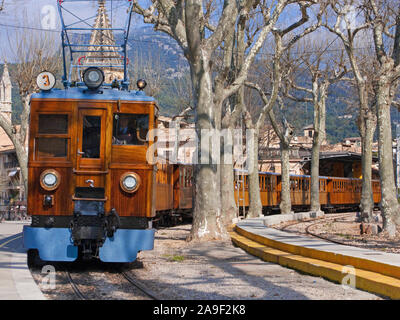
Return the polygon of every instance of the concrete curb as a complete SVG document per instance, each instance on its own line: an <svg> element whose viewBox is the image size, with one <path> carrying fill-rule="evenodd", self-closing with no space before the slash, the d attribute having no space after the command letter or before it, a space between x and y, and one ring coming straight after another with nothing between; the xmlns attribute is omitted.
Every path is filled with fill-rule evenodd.
<svg viewBox="0 0 400 320"><path fill-rule="evenodd" d="M249 239L269 247L273 248L294 254L325 261L342 265L350 265L357 268L381 274L395 278L400 279L400 267L363 258L341 254L295 245L274 240L252 233L236 226L234 230L241 235Z"/></svg>
<svg viewBox="0 0 400 320"><path fill-rule="evenodd" d="M297 221L301 221L310 219L314 219L319 218L324 216L324 212L322 211L312 211L310 212L303 212L288 214L280 214L268 216L266 216L263 220L264 225L268 227L279 224L283 222Z"/></svg>
<svg viewBox="0 0 400 320"><path fill-rule="evenodd" d="M400 279L383 275L378 273L355 268L349 272L349 266L344 265L307 257L272 248L249 239L235 232L230 232L232 242L251 254L257 256L266 261L278 264L313 275L319 276L338 283L345 283L349 274L354 276L354 286L359 289L391 298L392 299L400 299Z"/></svg>

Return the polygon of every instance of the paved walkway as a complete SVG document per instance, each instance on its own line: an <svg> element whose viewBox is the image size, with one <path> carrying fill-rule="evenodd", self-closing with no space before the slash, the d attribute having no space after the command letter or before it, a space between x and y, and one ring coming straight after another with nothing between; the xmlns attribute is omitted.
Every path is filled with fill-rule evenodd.
<svg viewBox="0 0 400 320"><path fill-rule="evenodd" d="M262 218L248 219L238 222L231 236L233 242L250 253L270 262L276 263L311 274L320 276L341 283L347 279L349 273L354 280L354 286L361 289L395 299L400 299L400 255L356 247L341 245L311 237L295 234L266 227Z"/></svg>
<svg viewBox="0 0 400 320"><path fill-rule="evenodd" d="M247 219L238 223L237 226L247 231L261 236L266 238L287 244L309 248L333 253L337 255L344 255L373 261L393 266L400 267L400 254L389 253L356 247L341 245L315 238L286 232L272 228L268 228L263 225L263 219Z"/></svg>
<svg viewBox="0 0 400 320"><path fill-rule="evenodd" d="M45 299L42 293L37 286L32 277L27 264L27 258L25 249L23 247L22 235L23 223L17 222L13 223L8 222L0 223L0 300L43 300Z"/></svg>

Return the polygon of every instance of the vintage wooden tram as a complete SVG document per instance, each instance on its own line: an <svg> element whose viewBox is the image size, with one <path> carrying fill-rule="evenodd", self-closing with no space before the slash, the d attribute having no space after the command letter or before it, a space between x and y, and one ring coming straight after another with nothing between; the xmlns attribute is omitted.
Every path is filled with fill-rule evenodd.
<svg viewBox="0 0 400 320"><path fill-rule="evenodd" d="M151 144L146 141L147 132L156 126L156 105L153 98L146 96L143 91L122 91L110 89L92 90L82 87L65 90L52 90L32 95L31 108L29 150L28 214L32 216L32 225L24 230L25 246L30 249L37 249L42 260L54 260L71 261L77 259L79 247L85 256L98 255L102 261L119 262L133 261L138 250L152 249L155 230L151 228L151 220L155 215L155 209L153 205L155 194L154 166L148 164L146 157L147 150ZM102 72L99 68L87 72Z"/></svg>
<svg viewBox="0 0 400 320"><path fill-rule="evenodd" d="M138 251L152 249L154 241L153 221L161 219L172 221L191 212L193 196L193 166L183 164L150 164L146 155L153 142L147 140L148 131L157 127L157 107L153 98L146 96L143 90L131 91L94 86L87 81L88 87L76 87L65 90L54 89L33 95L31 101L29 152L28 214L32 216L32 225L24 227L24 241L26 249L37 249L42 260L53 261L74 261L80 254L85 257L97 257L104 262L129 262L135 260ZM320 177L320 200L323 211L358 208L361 195L361 180L336 177ZM281 175L272 173L260 172L260 191L264 214L269 214L279 209L281 189ZM310 176L290 175L292 205L294 211L307 210L310 204ZM236 201L242 207L249 207L247 173L235 174ZM380 181L373 181L374 201L377 205L380 200ZM95 78L102 78L102 70L89 67L84 73L96 72ZM145 82L139 82L140 90Z"/></svg>
<svg viewBox="0 0 400 320"><path fill-rule="evenodd" d="M56 82L54 75L48 72L41 73L37 79L38 86L42 91L31 96L28 173L28 214L32 216L32 225L24 227L24 246L32 252L36 250L43 261L74 261L80 253L84 257L98 256L104 262L129 262L135 260L138 251L152 249L154 240L152 221L155 215L155 167L146 160L146 153L152 142L146 142L147 132L156 127L157 107L153 98L144 93L145 81L138 80L138 91L129 91L128 64L128 42L133 2L129 0L125 1L127 17L124 26L112 26L107 15L105 1L100 1L97 15L92 28L88 22L88 18L80 18L78 0L59 0L57 4L62 29L61 40L63 63L63 89L53 89ZM118 31L122 37L114 37L114 31ZM115 23L124 23L120 17ZM90 42L86 37L90 32ZM63 18L66 13L68 22Z"/></svg>
<svg viewBox="0 0 400 320"><path fill-rule="evenodd" d="M193 196L193 166L181 164L150 164L147 154L153 143L147 139L148 132L157 127L157 107L154 99L144 93L145 81L138 80L138 91L128 91L129 81L127 75L127 43L132 12L132 2L127 0L128 15L122 44L75 44L71 42L73 38L69 31L112 32L113 28L77 28L75 22L67 27L62 17L63 5L80 0L65 0L57 2L62 24L62 43L64 63L63 89L54 89L55 77L46 71L38 76L38 86L43 90L31 96L28 172L28 213L32 218L32 224L24 227L24 245L31 255L37 252L43 261L75 261L80 255L87 258L96 257L105 262L132 262L139 251L153 249L155 231L152 222L161 217L174 218L191 212ZM357 207L360 200L361 180L321 176L320 185L321 202L323 209ZM281 187L280 175L269 173L260 173L260 190L264 213L271 213L279 207ZM294 209L306 209L310 200L310 176L291 176L291 195ZM103 55L106 53L122 63L115 65L92 65L84 68L74 54L82 53ZM248 188L246 175L242 175L241 182L235 181L237 203L241 206L248 207ZM117 67L123 69L123 79L107 82L103 69L114 71ZM373 181L374 203L380 202L379 181ZM70 72L67 72L66 51L70 53ZM80 80L74 83L71 79L71 74L77 74Z"/></svg>

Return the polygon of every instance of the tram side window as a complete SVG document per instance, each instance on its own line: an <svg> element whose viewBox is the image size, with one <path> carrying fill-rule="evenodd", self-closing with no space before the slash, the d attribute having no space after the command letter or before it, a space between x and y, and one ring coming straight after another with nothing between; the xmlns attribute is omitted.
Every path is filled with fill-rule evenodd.
<svg viewBox="0 0 400 320"><path fill-rule="evenodd" d="M149 126L149 115L145 114L114 114L113 135L113 145L145 145Z"/></svg>
<svg viewBox="0 0 400 320"><path fill-rule="evenodd" d="M40 157L46 157L44 158L51 157L61 158L67 156L67 139L59 138L37 138L36 140L38 155Z"/></svg>
<svg viewBox="0 0 400 320"><path fill-rule="evenodd" d="M40 114L39 116L38 133L41 134L67 134L68 132L68 115L48 114Z"/></svg>
<svg viewBox="0 0 400 320"><path fill-rule="evenodd" d="M38 121L38 127L37 136L35 140L35 144L37 153L36 153L39 158L46 158L50 157L59 158L63 158L67 157L68 151L68 115L64 114L39 114Z"/></svg>

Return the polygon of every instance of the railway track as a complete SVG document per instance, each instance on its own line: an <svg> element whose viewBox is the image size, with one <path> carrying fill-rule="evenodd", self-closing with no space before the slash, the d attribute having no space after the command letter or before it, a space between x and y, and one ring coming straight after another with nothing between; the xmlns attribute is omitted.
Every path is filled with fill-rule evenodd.
<svg viewBox="0 0 400 320"><path fill-rule="evenodd" d="M67 270L66 272L65 270L66 276L76 296L81 300L90 300L86 295L82 293L82 292L79 288L79 286L74 282L72 277L71 276L70 272Z"/></svg>
<svg viewBox="0 0 400 320"><path fill-rule="evenodd" d="M133 286L146 296L150 298L152 300L159 300L159 299L152 291L148 289L142 284L136 280L130 275L126 272L121 272L120 274ZM70 272L67 270L65 273L69 283L75 294L78 299L83 300L91 300L88 296L83 293L79 288L79 286L73 279Z"/></svg>
<svg viewBox="0 0 400 320"><path fill-rule="evenodd" d="M121 275L130 283L137 288L151 299L154 300L159 300L159 298L150 290L146 288L140 283L134 279L126 272L122 272Z"/></svg>
<svg viewBox="0 0 400 320"><path fill-rule="evenodd" d="M335 240L330 239L326 237L319 235L310 231L310 228L314 226L323 222L324 221L321 221L310 225L305 228L305 232L309 235L313 236L320 239L334 243L342 245L346 245L348 246L350 245L343 242ZM338 222L339 220L339 218L335 218L337 219L333 219L333 222Z"/></svg>
<svg viewBox="0 0 400 320"><path fill-rule="evenodd" d="M330 239L330 238L319 235L309 230L312 228L312 227L325 222L329 221L338 222L342 219L346 217L349 217L351 213L347 213L342 215L328 218L320 219L322 220L313 223L305 227L305 233L309 235L323 240L342 245L350 246L352 245L339 241ZM286 231L285 229L295 225L296 225L308 223L311 221L300 221L283 227L279 230ZM342 220L341 222L346 222Z"/></svg>

